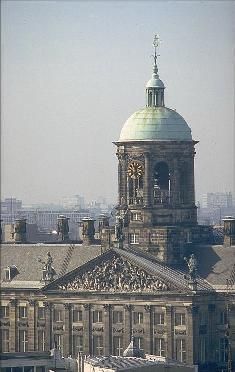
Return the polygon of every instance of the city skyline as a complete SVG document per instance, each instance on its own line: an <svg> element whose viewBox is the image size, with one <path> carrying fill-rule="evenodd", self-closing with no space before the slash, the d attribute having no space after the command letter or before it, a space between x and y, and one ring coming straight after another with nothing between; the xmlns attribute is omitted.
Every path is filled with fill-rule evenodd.
<svg viewBox="0 0 235 372"><path fill-rule="evenodd" d="M192 129L193 139L198 140L195 168L197 198L207 192L226 192L233 190L233 126L234 88L233 84L234 32L233 20L235 5L231 2L146 2L115 2L44 2L2 1L2 64L3 68L2 81L2 197L16 196L27 203L40 202L57 202L67 195L83 194L86 199L97 199L99 195L104 195L108 201L115 201L117 196L117 163L112 142L118 139L120 131L125 121L134 112L145 105L145 84L151 75L152 63L151 57L153 35L158 32L163 42L160 48L159 69L160 77L166 85L166 106L176 109L185 119ZM120 17L124 22L118 24Z"/></svg>

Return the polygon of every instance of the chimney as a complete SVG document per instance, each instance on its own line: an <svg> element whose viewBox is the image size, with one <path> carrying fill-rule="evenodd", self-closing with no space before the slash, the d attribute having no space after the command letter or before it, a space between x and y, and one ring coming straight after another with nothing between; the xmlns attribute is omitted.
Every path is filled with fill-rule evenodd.
<svg viewBox="0 0 235 372"><path fill-rule="evenodd" d="M85 244L89 245L93 244L95 240L94 235L95 237L95 230L94 225L95 219L87 217L86 217L82 219L82 232L83 244Z"/></svg>
<svg viewBox="0 0 235 372"><path fill-rule="evenodd" d="M231 216L227 216L223 219L224 225L224 247L229 247L234 245L235 247L235 218Z"/></svg>
<svg viewBox="0 0 235 372"><path fill-rule="evenodd" d="M25 243L26 241L26 218L20 218L15 220L13 235L14 235L14 242L17 243Z"/></svg>
<svg viewBox="0 0 235 372"><path fill-rule="evenodd" d="M63 215L59 215L57 219L57 232L58 236L61 240L62 241L67 242L65 241L69 241L69 223L68 225L69 218Z"/></svg>

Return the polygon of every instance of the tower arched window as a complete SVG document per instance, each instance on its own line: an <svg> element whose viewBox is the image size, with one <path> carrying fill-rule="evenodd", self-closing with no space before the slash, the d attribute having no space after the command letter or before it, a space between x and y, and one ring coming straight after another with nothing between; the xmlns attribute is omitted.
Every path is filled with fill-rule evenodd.
<svg viewBox="0 0 235 372"><path fill-rule="evenodd" d="M127 177L128 175L128 204L134 205L143 203L143 179L144 169L142 164L138 162L134 161L128 165Z"/></svg>
<svg viewBox="0 0 235 372"><path fill-rule="evenodd" d="M160 162L158 163L157 163L154 169L153 176L153 192L154 204L168 204L170 203L171 191L171 185L169 169L168 164L164 162Z"/></svg>

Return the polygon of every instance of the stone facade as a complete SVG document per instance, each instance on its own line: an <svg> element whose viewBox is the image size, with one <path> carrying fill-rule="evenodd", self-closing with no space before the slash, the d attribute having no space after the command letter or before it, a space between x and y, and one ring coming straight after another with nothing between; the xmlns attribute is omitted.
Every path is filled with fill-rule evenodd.
<svg viewBox="0 0 235 372"><path fill-rule="evenodd" d="M218 359L218 364L222 366L226 364L226 352L224 348L225 336L227 328L226 321L222 314L226 311L224 302L218 301L217 296L198 296L172 295L167 298L160 296L127 295L93 294L89 297L81 295L66 294L62 295L58 293L34 295L32 301L27 294L22 292L11 302L6 295L1 307L8 308L8 316L1 318L2 352L37 351L50 350L56 340L58 347L62 350L64 355L77 355L78 351L82 351L88 355L121 355L130 342L131 334L135 341L146 353L164 356L191 364L211 365L211 369L205 369L214 371L213 363ZM235 318L235 307L230 314Z"/></svg>

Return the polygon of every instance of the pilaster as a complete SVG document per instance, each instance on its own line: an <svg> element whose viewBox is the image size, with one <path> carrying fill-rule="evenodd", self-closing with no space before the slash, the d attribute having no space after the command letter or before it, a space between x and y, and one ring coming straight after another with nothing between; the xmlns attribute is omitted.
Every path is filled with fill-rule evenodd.
<svg viewBox="0 0 235 372"><path fill-rule="evenodd" d="M91 305L89 304L85 304L83 305L84 309L84 323L83 321L84 327L84 354L88 355L92 355L92 350L91 327Z"/></svg>
<svg viewBox="0 0 235 372"><path fill-rule="evenodd" d="M70 355L72 355L72 327L71 308L71 304L67 303L66 303L64 305L65 310L64 323L64 354L65 356Z"/></svg>
<svg viewBox="0 0 235 372"><path fill-rule="evenodd" d="M125 331L124 336L124 350L128 346L131 340L132 334L132 312L134 308L133 305L124 305L124 327Z"/></svg>
<svg viewBox="0 0 235 372"><path fill-rule="evenodd" d="M54 346L54 342L52 335L53 334L52 329L52 321L53 313L52 315L53 309L53 304L52 304L48 302L44 302L45 310L45 349L48 350L52 349Z"/></svg>
<svg viewBox="0 0 235 372"><path fill-rule="evenodd" d="M34 351L35 349L35 332L36 328L35 315L35 301L33 300L29 300L28 317L28 351Z"/></svg>
<svg viewBox="0 0 235 372"><path fill-rule="evenodd" d="M18 344L17 325L18 311L17 304L17 300L15 299L11 299L10 302L9 316L10 320L10 329L9 334L10 346L9 350L10 352L14 352L18 351Z"/></svg>
<svg viewBox="0 0 235 372"><path fill-rule="evenodd" d="M145 343L145 352L148 354L152 354L153 352L153 337L152 339L153 331L152 310L152 306L150 305L145 305L144 308L145 311L144 316L144 325L145 337L144 335Z"/></svg>
<svg viewBox="0 0 235 372"><path fill-rule="evenodd" d="M111 322L111 316L112 306L109 304L105 304L104 306L103 304L104 312L104 355L112 355L112 341Z"/></svg>
<svg viewBox="0 0 235 372"><path fill-rule="evenodd" d="M174 359L174 336L173 317L173 309L171 305L167 305L166 308L166 321L167 339L167 345L166 356L171 359Z"/></svg>

